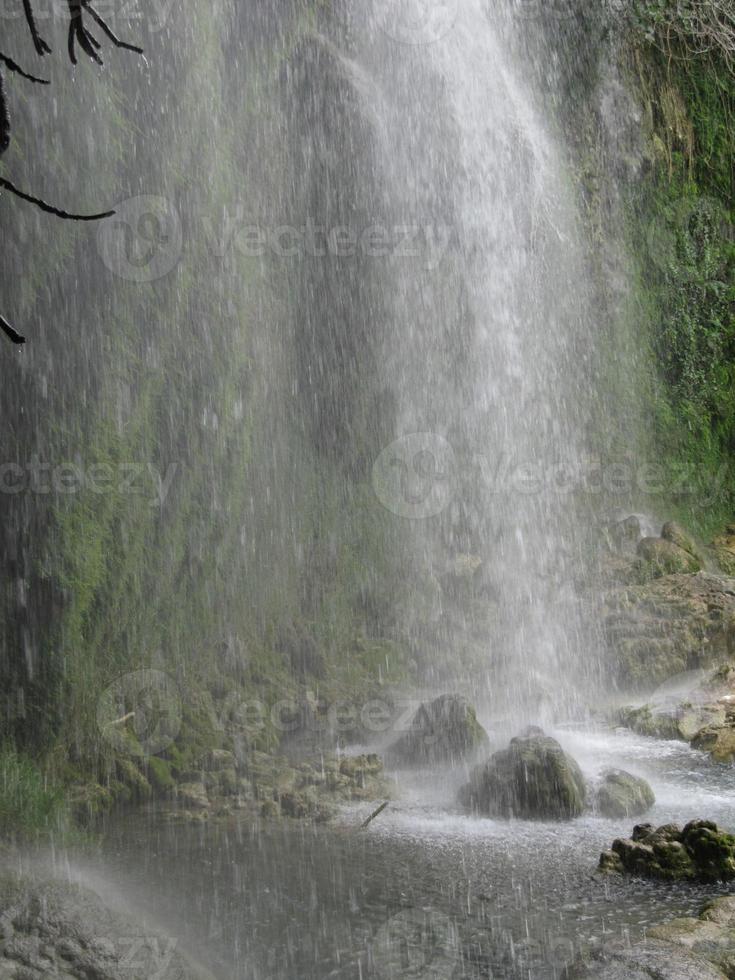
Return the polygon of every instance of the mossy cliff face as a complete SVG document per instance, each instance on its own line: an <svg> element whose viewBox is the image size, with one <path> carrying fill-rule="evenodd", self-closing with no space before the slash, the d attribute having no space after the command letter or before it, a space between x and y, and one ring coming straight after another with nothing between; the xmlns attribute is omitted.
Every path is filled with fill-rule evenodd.
<svg viewBox="0 0 735 980"><path fill-rule="evenodd" d="M590 265L598 290L601 348L599 371L600 413L594 422L602 457L632 473L619 494L647 514L670 514L707 540L730 519L734 508L732 471L735 422L732 398L735 358L735 77L726 29L714 26L705 44L695 16L709 5L665 0L625 0L607 4L566 21L554 86L571 152L570 163L586 208L586 223L592 244ZM590 42L581 54L568 41L580 32L579 19L585 24Z"/></svg>
<svg viewBox="0 0 735 980"><path fill-rule="evenodd" d="M383 431L356 406L348 413L355 437L349 447L336 431L325 449L315 437L340 406L310 405L300 380L317 356L308 344L295 344L304 320L319 316L302 289L297 310L292 292L304 270L273 247L254 249L249 234L320 219L319 204L294 187L292 154L283 141L286 121L313 81L303 45L330 24L328 4L296 2L252 14L224 0L204 19L189 0L163 23L134 21L147 52L147 65L112 55L106 74L58 67L56 99L17 93L15 142L5 164L23 183L67 205L118 204L118 218L100 227L56 224L4 197L0 204L9 249L3 251L4 309L30 340L22 355L3 347L2 411L4 436L1 547L5 568L0 617L0 736L47 760L61 778L94 777L104 784L142 793L139 773L161 787L235 732L252 748L274 750L285 730L272 706L318 693L323 701L371 695L403 673L402 646L389 606L404 589L398 559L400 523L380 506L370 487L370 464L383 446ZM176 700L172 732L161 732L151 720L160 691L141 680L168 677ZM285 77L295 64L304 67L300 87L288 88ZM14 25L19 60L29 48L20 25ZM375 381L368 368L359 380L366 399ZM256 724L241 718L252 701L260 707ZM148 719L141 722L140 697L148 698ZM358 442L362 468L348 456Z"/></svg>

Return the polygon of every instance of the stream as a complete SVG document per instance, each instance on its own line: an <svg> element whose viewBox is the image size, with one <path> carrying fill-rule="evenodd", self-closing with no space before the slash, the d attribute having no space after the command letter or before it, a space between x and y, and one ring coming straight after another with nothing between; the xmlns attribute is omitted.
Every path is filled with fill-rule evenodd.
<svg viewBox="0 0 735 980"><path fill-rule="evenodd" d="M495 821L464 816L452 805L456 773L396 773L396 800L364 831L359 826L374 807L373 803L345 807L335 825L322 826L290 821L211 820L194 823L173 822L156 809L110 818L97 848L68 855L73 873L102 891L111 887L140 913L146 913L219 977L243 980L312 980L394 977L553 980L584 950L612 940L638 941L649 926L675 915L693 915L718 891L712 886L670 885L594 875L599 853L618 836L628 836L635 820L616 821L589 816L564 824ZM622 766L649 779L658 801L645 820L656 824L687 821L705 814L725 828L734 829L735 768L718 766L681 743L658 741L621 732L558 730L553 733L579 761L587 777L608 765Z"/></svg>

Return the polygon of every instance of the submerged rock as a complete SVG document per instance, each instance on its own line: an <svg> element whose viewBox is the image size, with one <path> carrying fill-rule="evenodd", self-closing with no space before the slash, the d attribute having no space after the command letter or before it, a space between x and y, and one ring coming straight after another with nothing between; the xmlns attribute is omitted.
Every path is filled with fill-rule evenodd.
<svg viewBox="0 0 735 980"><path fill-rule="evenodd" d="M610 769L603 773L603 779L595 794L595 807L601 815L612 818L620 818L643 815L655 802L655 796L647 781L622 770Z"/></svg>
<svg viewBox="0 0 735 980"><path fill-rule="evenodd" d="M469 783L460 790L459 801L463 805L485 815L507 818L566 820L580 815L585 808L586 789L585 780L579 767L555 739L545 735L540 729L529 729L526 733L511 740L508 749L495 753L487 762L473 769Z"/></svg>
<svg viewBox="0 0 735 980"><path fill-rule="evenodd" d="M735 837L721 830L713 822L700 820L688 823L682 831L677 825L663 825L656 829L650 823L634 827L631 838L614 840L611 851L603 852L598 866L601 872L629 873L638 876L672 881L681 880L711 882L735 879Z"/></svg>
<svg viewBox="0 0 735 980"><path fill-rule="evenodd" d="M395 763L409 765L422 765L466 761L470 760L490 744L484 729L477 720L475 710L464 697L453 695L444 695L431 702L422 704L412 719L409 730L390 746L387 756Z"/></svg>

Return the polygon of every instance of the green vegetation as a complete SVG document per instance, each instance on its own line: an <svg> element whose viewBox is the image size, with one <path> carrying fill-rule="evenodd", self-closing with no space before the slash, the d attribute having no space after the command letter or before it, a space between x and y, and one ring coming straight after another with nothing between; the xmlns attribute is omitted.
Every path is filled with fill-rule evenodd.
<svg viewBox="0 0 735 980"><path fill-rule="evenodd" d="M652 166L631 200L631 237L638 260L638 315L650 323L651 348L659 374L654 403L655 448L673 470L688 472L686 493L669 490L670 503L691 526L708 535L735 512L735 157L735 74L733 70L735 27L730 6L709 0L636 0L630 12L631 66L646 107L650 132L649 149Z"/></svg>
<svg viewBox="0 0 735 980"><path fill-rule="evenodd" d="M0 838L22 835L24 839L34 839L54 833L64 833L67 827L68 819L62 788L52 783L39 767L30 758L22 756L11 746L0 747Z"/></svg>

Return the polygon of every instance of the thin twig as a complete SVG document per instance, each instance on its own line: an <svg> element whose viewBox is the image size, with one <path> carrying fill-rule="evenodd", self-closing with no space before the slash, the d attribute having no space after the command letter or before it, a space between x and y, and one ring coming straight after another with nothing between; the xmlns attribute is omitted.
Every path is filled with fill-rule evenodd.
<svg viewBox="0 0 735 980"><path fill-rule="evenodd" d="M385 801L363 822L360 829L364 829L368 827L373 820L377 817L388 807L390 801Z"/></svg>
<svg viewBox="0 0 735 980"><path fill-rule="evenodd" d="M50 81L31 74L25 71L14 61L9 57L1 53L0 54L0 62L4 63L8 70L17 74L25 79L34 83L45 85L49 85Z"/></svg>
<svg viewBox="0 0 735 980"><path fill-rule="evenodd" d="M119 48L125 49L142 55L144 52L142 48L119 39L103 18L97 12L91 5L90 0L82 0L83 6L89 13L101 29L113 44Z"/></svg>

